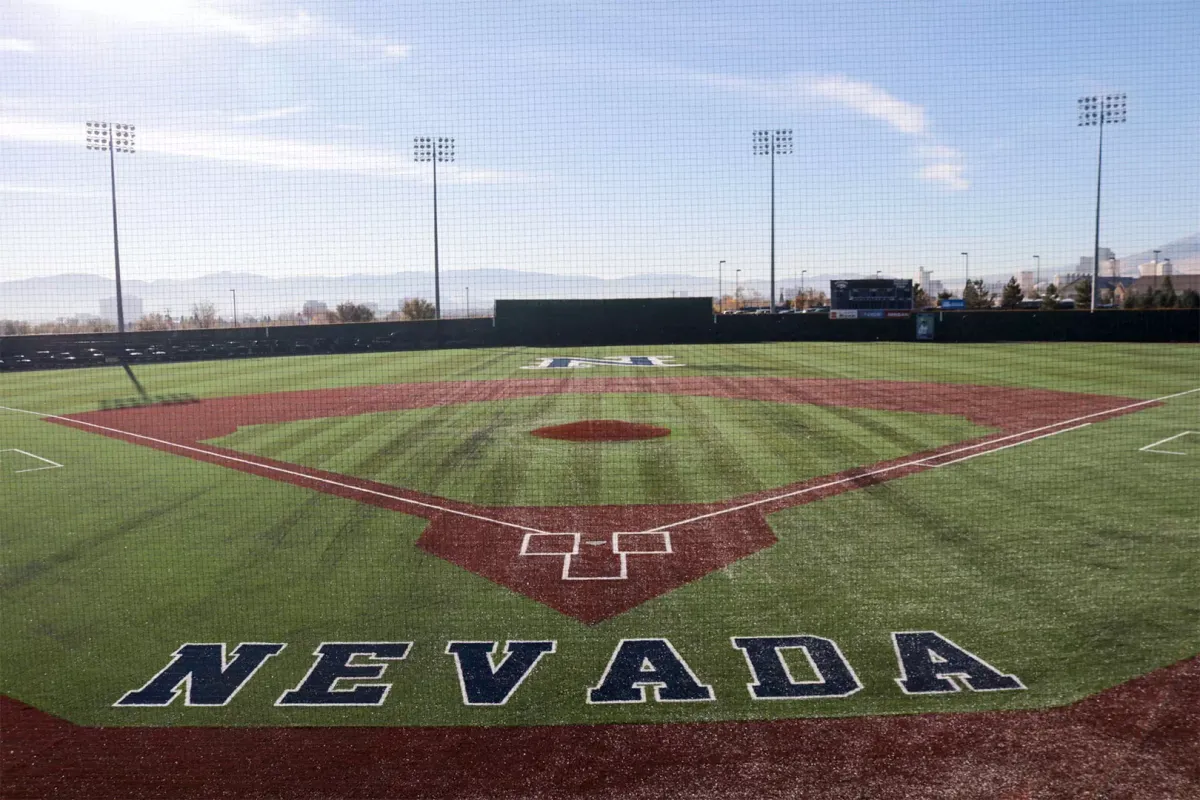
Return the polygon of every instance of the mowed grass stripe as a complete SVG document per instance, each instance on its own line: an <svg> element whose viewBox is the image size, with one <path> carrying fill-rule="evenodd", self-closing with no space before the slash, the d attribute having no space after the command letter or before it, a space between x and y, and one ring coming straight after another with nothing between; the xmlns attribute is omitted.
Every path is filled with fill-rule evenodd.
<svg viewBox="0 0 1200 800"><path fill-rule="evenodd" d="M960 417L655 394L605 394L529 398L247 427L214 442L237 450L479 504L500 505L652 504L717 501L980 436L990 431ZM667 438L631 442L567 442L531 437L532 429L583 419L618 419L662 425L673 431Z"/></svg>

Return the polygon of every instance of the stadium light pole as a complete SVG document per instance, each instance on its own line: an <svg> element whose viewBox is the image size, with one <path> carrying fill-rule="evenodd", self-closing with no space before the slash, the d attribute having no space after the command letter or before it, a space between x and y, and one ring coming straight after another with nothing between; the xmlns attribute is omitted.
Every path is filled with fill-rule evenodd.
<svg viewBox="0 0 1200 800"><path fill-rule="evenodd" d="M800 293L802 300L805 304L805 308L807 308L807 299L805 289L805 276L808 270L801 270L801 289Z"/></svg>
<svg viewBox="0 0 1200 800"><path fill-rule="evenodd" d="M969 253L965 251L960 253L964 258L964 283L963 298L965 299L966 284L969 282Z"/></svg>
<svg viewBox="0 0 1200 800"><path fill-rule="evenodd" d="M1161 249L1157 249L1153 251L1154 255L1154 274L1157 278L1159 271L1159 254L1161 253Z"/></svg>
<svg viewBox="0 0 1200 800"><path fill-rule="evenodd" d="M1094 313L1096 308L1097 286L1099 274L1099 242L1103 145L1104 125L1122 123L1126 122L1126 93L1082 96L1077 102L1078 118L1077 127L1099 127L1096 193L1096 206L1094 232L1094 248L1090 306L1090 311Z"/></svg>
<svg viewBox="0 0 1200 800"><path fill-rule="evenodd" d="M770 201L770 308L771 314L776 312L775 297L775 156L793 153L793 131L789 129L754 130L752 141L754 155L770 155L771 188Z"/></svg>
<svg viewBox="0 0 1200 800"><path fill-rule="evenodd" d="M134 154L135 126L122 123L112 123L104 121L87 121L86 126L86 145L89 150L106 152L109 156L112 217L118 334L122 337L122 349L125 326L120 266L117 208L115 189L115 153Z"/></svg>
<svg viewBox="0 0 1200 800"><path fill-rule="evenodd" d="M1038 284L1040 284L1040 255L1034 255L1032 256L1035 261L1035 279L1034 290L1036 293Z"/></svg>
<svg viewBox="0 0 1200 800"><path fill-rule="evenodd" d="M113 228L114 266L118 331L118 358L125 372L142 398L148 401L149 396L134 374L126 359L125 336L125 326L120 269L117 209L115 189L115 153L135 154L135 126L123 123L115 123L104 121L87 121L85 138L87 149L100 152L106 151L109 155L111 203Z"/></svg>
<svg viewBox="0 0 1200 800"><path fill-rule="evenodd" d="M741 269L737 269L735 272L735 307L737 310L741 310L741 294L740 275Z"/></svg>
<svg viewBox="0 0 1200 800"><path fill-rule="evenodd" d="M237 301L236 296L236 289L231 289L232 298L233 302L233 327L237 328L238 326Z"/></svg>
<svg viewBox="0 0 1200 800"><path fill-rule="evenodd" d="M419 163L428 162L432 164L433 186L433 228L435 295L435 319L441 319L440 302L440 285L437 195L437 162L453 162L455 158L455 139L448 137L414 137L414 161Z"/></svg>

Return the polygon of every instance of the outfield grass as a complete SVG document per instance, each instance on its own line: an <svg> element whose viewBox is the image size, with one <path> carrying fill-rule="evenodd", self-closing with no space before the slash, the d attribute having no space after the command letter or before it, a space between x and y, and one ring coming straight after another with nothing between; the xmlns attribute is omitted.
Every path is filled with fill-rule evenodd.
<svg viewBox="0 0 1200 800"><path fill-rule="evenodd" d="M1142 452L1143 445L1200 426L1200 395L1194 394L1090 427L771 515L778 544L601 624L586 626L413 547L424 520L0 410L0 449L19 448L63 463L65 468L0 476L0 691L77 722L92 724L511 724L764 718L1038 707L1066 703L1200 651L1200 509L1195 498L1200 447L1183 457ZM1200 386L1196 347L1162 345L913 345L776 344L715 347L657 347L639 352L672 355L689 367L662 371L674 375L845 377L1023 386L1151 398ZM207 396L405 381L546 377L520 368L544 352L495 350L158 365L138 370L152 392ZM113 709L111 703L155 674L182 642L287 642L290 646L224 708ZM811 633L836 640L866 687L846 700L758 703L749 700L745 662L729 636ZM320 641L415 641L409 659L388 668L393 693L380 709L278 709L271 704L303 676ZM717 695L716 703L588 706L584 699L620 638L667 636ZM899 693L889 631L936 629L1026 683L1028 691L909 697ZM543 639L559 643L506 707L483 709L463 707L447 639ZM403 474L405 450L376 458L370 449L421 431L434 438L444 425L477 426L486 408L388 414L376 438L355 423L330 427L328 453L313 443L313 458L345 458L382 480ZM93 409L103 400L130 394L119 371L106 369L0 376L0 405L59 413ZM741 421L715 403L708 410L659 403L689 438L722 418L745 429L728 448L741 459L725 466L731 484L766 480L779 468L741 437L771 440L757 416ZM865 437L824 409L797 407L780 414L838 440L821 459L855 458L853 448L908 447L885 436ZM919 430L901 414L871 421L916 438L971 436L954 417L925 417ZM307 448L302 425L286 435L248 429L229 438L240 446ZM814 451L783 455L790 469L826 469ZM572 374L578 381L645 371L599 368ZM493 439L539 419L518 409ZM587 355L636 354L626 349L575 351ZM485 453L481 476L504 463ZM564 492L574 467L553 478Z"/></svg>

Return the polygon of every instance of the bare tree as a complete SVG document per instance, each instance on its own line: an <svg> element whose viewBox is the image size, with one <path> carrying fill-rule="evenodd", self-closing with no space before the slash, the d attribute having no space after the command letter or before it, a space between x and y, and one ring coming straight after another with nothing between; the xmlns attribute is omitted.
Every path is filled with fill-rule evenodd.
<svg viewBox="0 0 1200 800"><path fill-rule="evenodd" d="M217 321L217 316L215 308L212 303L206 302L192 306L192 321L194 326L198 328L212 328L216 327Z"/></svg>
<svg viewBox="0 0 1200 800"><path fill-rule="evenodd" d="M400 312L405 319L411 321L435 319L436 311L433 303L421 298L412 298L405 301Z"/></svg>
<svg viewBox="0 0 1200 800"><path fill-rule="evenodd" d="M140 331L163 331L171 329L171 322L167 317L159 313L153 313L142 316L136 323L136 329Z"/></svg>

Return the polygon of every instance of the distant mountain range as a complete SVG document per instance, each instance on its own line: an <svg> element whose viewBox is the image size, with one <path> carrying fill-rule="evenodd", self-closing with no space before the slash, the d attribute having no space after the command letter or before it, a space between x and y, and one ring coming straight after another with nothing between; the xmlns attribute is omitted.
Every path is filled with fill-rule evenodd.
<svg viewBox="0 0 1200 800"><path fill-rule="evenodd" d="M137 317L135 298L141 301L141 313L169 313L176 317L189 314L195 304L212 303L221 317L231 318L235 289L239 314L259 316L299 311L307 301L322 301L331 308L345 301L373 304L381 314L398 309L406 298L434 298L433 274L410 271L375 275L266 277L257 274L220 272L194 278L150 281L128 280L122 282L128 316ZM441 281L442 305L445 316L464 315L469 309L475 313L490 311L494 299L601 298L716 296L717 275L704 276L650 273L612 279L503 269L444 271ZM40 322L64 317L100 315L103 300L115 296L114 280L90 274L65 274L0 282L0 318ZM1159 260L1170 258L1179 273L1200 273L1200 233L1163 245ZM1123 275L1135 275L1137 264L1154 260L1152 251L1121 257ZM829 280L874 275L818 274L805 276L807 286L827 290ZM766 280L742 280L743 292L766 296L769 286ZM783 275L776 288L791 292L798 286L794 275ZM734 294L734 271L727 268L723 283L725 295ZM1044 266L1045 274L1074 272L1075 265L1060 267ZM981 275L988 282L1005 282L1010 273Z"/></svg>
<svg viewBox="0 0 1200 800"><path fill-rule="evenodd" d="M193 304L212 303L221 317L231 318L235 289L239 315L277 314L300 311L307 301L323 301L330 309L344 301L373 304L381 314L398 309L405 299L419 297L434 300L434 285L432 272L403 272L374 275L267 277L255 274L222 272L184 280L122 281L128 317L136 317L136 299L141 301L141 313L169 313L176 317L190 313ZM491 309L494 299L601 298L716 296L717 277L672 274L645 274L611 279L498 269L442 272L441 281L442 308L446 316L464 315L469 309L477 314ZM100 315L103 300L115 296L114 280L89 274L65 274L0 283L0 318L40 322L62 317ZM767 292L767 281L742 281L743 292ZM724 293L731 295L735 292L732 270L724 278ZM815 276L816 285L826 285L830 276ZM780 288L792 289L794 282L779 283Z"/></svg>

